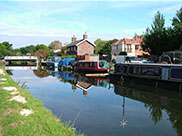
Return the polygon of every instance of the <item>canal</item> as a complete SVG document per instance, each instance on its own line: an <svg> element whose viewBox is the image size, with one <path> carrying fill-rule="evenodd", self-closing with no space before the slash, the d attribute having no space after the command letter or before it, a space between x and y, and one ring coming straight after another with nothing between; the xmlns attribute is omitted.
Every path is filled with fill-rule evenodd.
<svg viewBox="0 0 182 136"><path fill-rule="evenodd" d="M171 90L156 88L129 83L121 83L121 81L115 81L105 78L89 78L79 73L73 73L57 72L49 70L13 70L9 72L14 81L18 82L21 86L27 89L33 96L41 101L47 109L51 110L53 114L65 122L75 127L77 131L83 133L88 136L118 136L122 135L133 136L172 136L182 135L182 96L180 92Z"/></svg>

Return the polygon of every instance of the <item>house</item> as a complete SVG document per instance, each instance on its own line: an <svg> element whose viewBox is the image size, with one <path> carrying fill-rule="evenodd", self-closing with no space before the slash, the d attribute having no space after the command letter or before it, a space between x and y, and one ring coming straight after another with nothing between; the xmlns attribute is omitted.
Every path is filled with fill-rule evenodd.
<svg viewBox="0 0 182 136"><path fill-rule="evenodd" d="M95 44L94 44L87 39L88 37L86 33L83 35L83 39L79 40L77 40L77 39L74 34L73 36L70 44L67 45L68 53L70 55L83 55L87 54L89 55L94 54L94 50Z"/></svg>
<svg viewBox="0 0 182 136"><path fill-rule="evenodd" d="M115 55L113 56L119 55L120 52L127 52L127 55L130 56L143 56L143 53L147 53L143 51L141 46L142 40L142 38L138 37L136 33L134 37L135 38L130 39L126 38L121 39L112 44L112 48L111 55Z"/></svg>

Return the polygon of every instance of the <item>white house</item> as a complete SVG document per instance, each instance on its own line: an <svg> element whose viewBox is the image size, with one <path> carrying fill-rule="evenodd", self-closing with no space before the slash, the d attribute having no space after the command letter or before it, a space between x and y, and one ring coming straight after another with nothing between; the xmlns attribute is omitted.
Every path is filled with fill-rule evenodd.
<svg viewBox="0 0 182 136"><path fill-rule="evenodd" d="M136 34L135 37L132 39L124 38L119 40L112 44L112 48L111 55L115 55L113 56L120 55L118 54L122 51L123 52L127 52L127 55L130 56L143 56L143 52L144 53L141 47L142 39L143 38L139 38Z"/></svg>

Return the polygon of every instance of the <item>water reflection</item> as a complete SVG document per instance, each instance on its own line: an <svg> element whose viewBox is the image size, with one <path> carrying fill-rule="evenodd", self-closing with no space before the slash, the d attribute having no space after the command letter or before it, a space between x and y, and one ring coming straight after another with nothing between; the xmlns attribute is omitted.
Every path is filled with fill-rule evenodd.
<svg viewBox="0 0 182 136"><path fill-rule="evenodd" d="M83 90L83 95L86 96L87 96L87 94L88 90L92 88L94 86L96 86L107 87L108 81L109 80L105 78L93 77L95 78L91 77L87 77L83 75L85 74L81 73L66 72L60 71L62 72L58 71L57 71L52 75L56 75L55 74L56 72L58 76L57 76L60 80L60 81L65 83L68 82L71 84L72 84L72 89L74 92L77 88L81 88L79 89Z"/></svg>
<svg viewBox="0 0 182 136"><path fill-rule="evenodd" d="M33 70L34 74L38 77L41 78L47 77L51 74L44 69L40 68L36 70Z"/></svg>
<svg viewBox="0 0 182 136"><path fill-rule="evenodd" d="M50 87L51 91L48 90L46 93L51 92L50 94L44 94L47 101L45 101L45 105L48 104L50 109L52 110L56 109L54 114L58 115L58 113L63 114L63 117L67 116L64 120L72 120L73 124L77 125L84 132L88 135L122 135L120 134L129 135L152 135L158 133L158 135L164 135L169 132L168 136L169 135L177 135L169 130L165 129L166 133L160 131L165 128L173 128L178 135L181 136L182 134L182 96L176 91L161 89L156 90L154 87L144 86L139 85L130 83L122 83L119 81L115 81L108 78L90 77L86 77L83 73L69 72L48 69L44 68L45 69L34 70L33 72L39 79L44 80L42 78L51 80L56 79L54 85ZM59 86L68 87L69 87L71 91L66 89L63 91L59 91L57 92L51 90ZM139 131L143 128L140 128L141 124L146 125L146 122L150 124L149 126L151 134L149 134L149 129L143 130L141 134ZM83 92L83 96L88 96L86 97L79 96L73 93L79 90L76 89L81 89ZM145 112L139 112L136 110L142 110L145 109L150 115L150 117L143 115L138 115ZM56 97L56 101L50 101L51 97L55 93ZM131 101L135 103L139 102L140 105L135 104L131 106ZM143 122L138 122L137 117L141 118ZM152 126L153 125L158 126L158 129ZM112 134L109 130L113 128ZM41 92L45 93L45 89ZM131 130L136 131L131 133ZM91 99L84 99L89 97ZM59 105L61 109L59 112ZM157 133L153 133L154 130ZM152 122L152 125L149 123ZM163 122L163 125L160 123ZM52 78L48 77L52 76ZM160 134L157 132L161 132Z"/></svg>
<svg viewBox="0 0 182 136"><path fill-rule="evenodd" d="M182 134L182 98L179 94L175 92L171 92L164 90L160 90L158 89L156 93L152 88L148 87L147 92L146 89L142 90L138 90L137 87L138 86L134 86L128 87L128 85L125 86L125 84L122 86L118 84L115 84L114 86L114 90L117 95L123 96L123 101L125 97L127 97L144 103L145 109L146 107L149 111L151 116L151 118L155 124L159 123L162 119L163 116L162 111L166 111L168 118L171 122L174 129L176 129L177 132L179 136L181 136Z"/></svg>
<svg viewBox="0 0 182 136"><path fill-rule="evenodd" d="M168 118L171 122L173 127L177 132L179 136L181 136L182 134L182 97L176 92L168 91L160 89L157 90L157 91L153 88L146 86L142 86L142 90L140 85L139 86L131 84L131 85L115 82L113 82L115 94L119 95L123 97L122 112L122 118L120 122L120 126L124 128L127 124L128 123L126 119L125 118L125 97L133 99L144 103L144 107L149 110L151 117L151 118L155 124L159 123L162 119L163 115L163 110L167 112ZM62 79L59 81L64 82L68 82L72 84L72 90L75 91L77 87L83 90L83 95L86 96L88 91L92 86L96 86L107 87L107 84L110 84L109 79L105 78L89 77L84 76L84 74L80 73L75 73L69 72L71 73L62 72L58 72L59 74L58 78Z"/></svg>

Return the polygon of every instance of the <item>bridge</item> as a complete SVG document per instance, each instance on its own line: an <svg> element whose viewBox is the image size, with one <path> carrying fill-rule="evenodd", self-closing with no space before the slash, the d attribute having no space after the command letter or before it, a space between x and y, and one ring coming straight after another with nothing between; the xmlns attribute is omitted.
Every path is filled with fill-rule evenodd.
<svg viewBox="0 0 182 136"><path fill-rule="evenodd" d="M7 63L8 61L10 65L12 61L21 61L30 62L34 62L37 66L38 62L38 57L34 56L5 56L4 59Z"/></svg>

